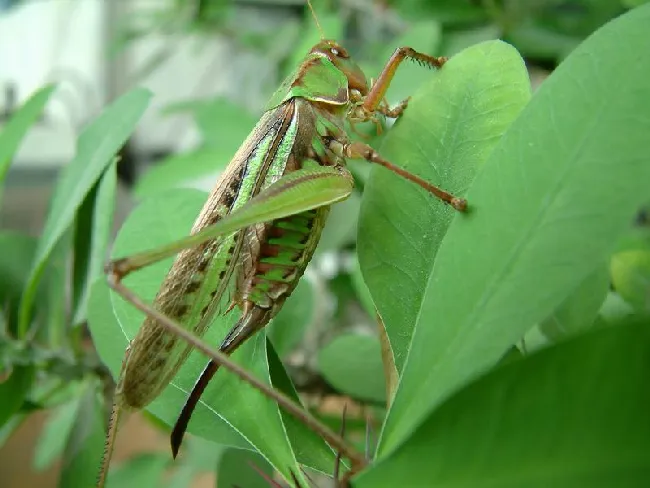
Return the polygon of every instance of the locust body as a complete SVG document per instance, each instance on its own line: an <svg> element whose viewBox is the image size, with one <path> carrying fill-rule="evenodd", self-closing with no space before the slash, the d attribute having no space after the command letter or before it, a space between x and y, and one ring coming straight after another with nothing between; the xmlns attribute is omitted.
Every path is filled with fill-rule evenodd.
<svg viewBox="0 0 650 488"><path fill-rule="evenodd" d="M242 316L219 347L223 352L231 353L252 334L267 325L280 309L299 281L316 248L329 211L329 205L268 223L258 224L236 232L221 241L209 241L179 253L154 302L156 308L201 336L224 303L224 296L234 279L234 293L230 300L242 310ZM285 82L271 99L268 109L235 156L208 199L192 229L194 234L230 213L285 174L310 165L332 166L345 164L344 158L333 151L327 141L346 143L344 123L350 104L350 86L364 88L366 81L362 71L340 56L344 51L332 41L323 41L315 47L296 71ZM155 319L148 316L131 344L120 393L126 405L141 409L154 399L170 381L191 351L190 346L158 325ZM216 364L211 362L198 380L179 421L183 428L174 430L180 436L201 393L216 370ZM350 77L335 64L344 65ZM180 443L179 437L174 443L174 452Z"/></svg>
<svg viewBox="0 0 650 488"><path fill-rule="evenodd" d="M345 165L347 158L365 159L388 168L425 188L461 211L466 203L383 160L369 145L349 141L345 122L375 121L378 113L396 118L406 106L405 102L391 110L384 101L384 94L399 63L409 57L427 65L439 67L445 60L417 53L409 48L399 48L370 88L363 73L351 59L343 47L331 40L322 40L312 48L298 68L284 82L272 97L263 116L237 152L207 200L191 230L196 242L183 244L159 291L151 308L139 305L148 315L126 354L116 394L116 407L143 408L159 395L170 382L194 346L171 332L167 322L174 322L199 337L206 331L215 316L239 307L242 315L220 345L220 352L230 354L254 333L265 327L278 312L297 285L316 249L331 203L346 198L352 190L353 180ZM247 221L251 223L210 238L202 236L238 214L243 215L255 203L262 214L265 204L282 198L279 191L288 195L293 189L300 195L292 205L273 213L274 219L258 215ZM213 359L208 364L194 386L172 432L172 451L176 455L193 409L219 365ZM127 274L176 251L168 249L159 255L114 261L108 268L115 289L126 295L119 280ZM322 196L309 194L309 180L319 178L323 173L342 183L334 198L321 188ZM106 458L113 445L109 434Z"/></svg>

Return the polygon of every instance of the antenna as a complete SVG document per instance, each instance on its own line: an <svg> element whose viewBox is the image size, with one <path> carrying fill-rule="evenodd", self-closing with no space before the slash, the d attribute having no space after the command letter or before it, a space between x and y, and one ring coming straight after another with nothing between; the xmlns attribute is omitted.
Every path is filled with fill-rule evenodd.
<svg viewBox="0 0 650 488"><path fill-rule="evenodd" d="M320 34L321 40L325 38L325 36L322 28L319 22L312 4L311 0L307 0L307 3Z"/></svg>

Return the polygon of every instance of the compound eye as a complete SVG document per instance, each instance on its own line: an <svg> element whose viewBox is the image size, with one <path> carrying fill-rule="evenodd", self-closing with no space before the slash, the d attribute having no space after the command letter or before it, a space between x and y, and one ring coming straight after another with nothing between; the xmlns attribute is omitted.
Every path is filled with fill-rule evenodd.
<svg viewBox="0 0 650 488"><path fill-rule="evenodd" d="M335 47L331 47L330 49L330 53L335 56L342 58L347 59L349 56L347 52L344 48L343 48L339 46Z"/></svg>

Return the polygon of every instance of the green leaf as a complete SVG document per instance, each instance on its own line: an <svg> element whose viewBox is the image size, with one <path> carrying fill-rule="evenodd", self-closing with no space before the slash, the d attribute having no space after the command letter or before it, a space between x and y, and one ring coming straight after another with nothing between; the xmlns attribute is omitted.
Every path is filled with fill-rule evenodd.
<svg viewBox="0 0 650 488"><path fill-rule="evenodd" d="M352 192L349 198L337 204L332 206L316 250L317 255L330 251L338 251L343 247L351 244L355 242L358 219L360 208L361 196L356 192Z"/></svg>
<svg viewBox="0 0 650 488"><path fill-rule="evenodd" d="M318 358L318 367L325 380L338 390L354 398L381 403L386 401L386 390L381 353L381 348L378 338L373 336L347 333L336 337L319 351Z"/></svg>
<svg viewBox="0 0 650 488"><path fill-rule="evenodd" d="M634 313L634 309L616 292L609 292L599 312L599 318L602 318L608 325L613 325L625 319Z"/></svg>
<svg viewBox="0 0 650 488"><path fill-rule="evenodd" d="M87 206L86 212L80 212L75 234L74 296L76 297L73 324L80 324L86 319L87 311L87 303L91 286L103 273L103 269L106 256L108 243L112 229L117 179L116 168L116 161L104 171L105 172L82 206L82 210ZM85 214L86 220L82 219Z"/></svg>
<svg viewBox="0 0 650 488"><path fill-rule="evenodd" d="M77 418L79 411L81 397L77 397L58 407L51 413L44 426L35 449L34 460L33 464L35 469L40 471L46 469L61 455L65 448L67 440Z"/></svg>
<svg viewBox="0 0 650 488"><path fill-rule="evenodd" d="M195 472L213 472L222 454L229 448L225 446L218 444L196 436L190 436L187 440L187 445L186 454L183 458L183 462L192 467Z"/></svg>
<svg viewBox="0 0 650 488"><path fill-rule="evenodd" d="M76 156L64 169L54 193L45 226L39 244L22 300L19 319L19 336L24 337L29 327L32 308L37 286L51 252L66 231L72 224L78 209L86 196L111 162L114 156L130 135L146 107L151 94L145 89L135 89L120 98L103 111L101 115L85 128L78 141L78 150Z"/></svg>
<svg viewBox="0 0 650 488"><path fill-rule="evenodd" d="M551 341L557 341L579 332L583 331L592 326L608 292L609 286L609 273L606 266L599 265L593 272L587 275L577 287L556 309L551 316L547 317L540 325L541 332Z"/></svg>
<svg viewBox="0 0 650 488"><path fill-rule="evenodd" d="M258 119L247 112L244 107L224 98L218 98L207 102L203 101L195 106L193 111L195 119L203 136L205 147L216 150L221 150L224 158L221 164L225 167L256 123Z"/></svg>
<svg viewBox="0 0 650 488"><path fill-rule="evenodd" d="M398 449L362 474L354 483L355 488L376 488L402 486L417 487L433 486L456 487L525 487L529 488L624 487L644 486L650 474L650 389L646 388L650 367L650 328L647 324L601 329L543 350L524 359L508 363L460 390L434 411Z"/></svg>
<svg viewBox="0 0 650 488"><path fill-rule="evenodd" d="M536 351L542 348L550 346L552 343L550 339L544 334L539 326L534 326L526 332L520 340L516 343L515 347L524 355L526 355ZM502 358L497 364L504 360Z"/></svg>
<svg viewBox="0 0 650 488"><path fill-rule="evenodd" d="M376 309L370 291L365 283L360 264L358 259L358 255L354 255L354 260L353 267L351 271L350 277L358 299L360 301L368 315L375 321Z"/></svg>
<svg viewBox="0 0 650 488"><path fill-rule="evenodd" d="M5 307L5 317L7 321L7 330L12 336L16 335L18 324L18 316L22 292L25 286L38 243L36 238L12 231L0 232L0 294L0 301ZM53 249L52 256L44 271L42 279L38 286L35 301L35 315L38 322L43 325L35 336L36 342L57 348L60 343L55 341L50 341L62 332L60 327L64 319L65 303L64 299L67 267L67 239L62 238L58 245Z"/></svg>
<svg viewBox="0 0 650 488"><path fill-rule="evenodd" d="M398 391L383 430L380 452L384 455L397 447L438 404L470 379L492 366L530 327L550 314L598 264L604 262L628 227L640 205L647 201L650 166L647 162L647 136L650 131L650 59L642 53L650 51L650 39L647 35L650 7L641 7L607 24L572 53L545 82L490 156L466 195L474 212L454 219L436 257L434 274L428 281L411 346Z"/></svg>
<svg viewBox="0 0 650 488"><path fill-rule="evenodd" d="M640 312L650 312L650 249L644 250L633 250L620 252L614 255L611 260L611 272L613 285L618 294Z"/></svg>
<svg viewBox="0 0 650 488"><path fill-rule="evenodd" d="M38 242L36 238L12 231L0 231L0 277L0 303L3 307L8 329L13 334L17 329L17 319L22 291L25 285ZM42 289L39 298L43 296Z"/></svg>
<svg viewBox="0 0 650 488"><path fill-rule="evenodd" d="M217 469L217 486L222 487L268 488L270 484L264 478L253 466L260 470L272 479L273 469L263 457L256 453L250 451L238 449L228 449L222 456Z"/></svg>
<svg viewBox="0 0 650 488"><path fill-rule="evenodd" d="M464 194L477 170L489 156L501 136L529 99L530 87L523 61L513 48L495 40L472 47L447 62L413 97L404 115L389 132L380 150L384 157L411 172L458 195ZM401 371L407 354L412 332L424 298L424 290L432 274L436 253L451 221L458 213L426 192L382 168L375 168L365 189L358 232L358 254L364 278L385 325L395 357L396 367Z"/></svg>
<svg viewBox="0 0 650 488"><path fill-rule="evenodd" d="M81 399L76 412L74 424L67 439L59 482L60 487L94 486L97 478L98 468L104 448L104 410L98 394L99 387L95 379L84 382Z"/></svg>
<svg viewBox="0 0 650 488"><path fill-rule="evenodd" d="M290 298L288 298L281 310L268 327L267 332L268 336L279 355L283 357L287 355L299 344L303 337L306 328L312 323L314 312L314 304L316 299L314 286L308 279L302 278Z"/></svg>
<svg viewBox="0 0 650 488"><path fill-rule="evenodd" d="M107 483L107 488L137 488L161 486L161 482L166 468L169 462L168 455L160 453L145 453L132 458L109 472Z"/></svg>
<svg viewBox="0 0 650 488"><path fill-rule="evenodd" d="M223 170L234 153L228 152L222 148L215 148L205 147L194 151L170 156L149 169L138 181L134 190L135 195L139 198L149 197L168 190L185 186L188 187L199 178Z"/></svg>
<svg viewBox="0 0 650 488"><path fill-rule="evenodd" d="M331 448L324 442L322 438L289 413L281 409L281 413L288 436L297 459L302 464L323 473L331 473L334 462L334 454ZM267 350L269 365L269 371L274 388L284 393L298 404L302 403L299 396L276 351L267 340Z"/></svg>
<svg viewBox="0 0 650 488"><path fill-rule="evenodd" d="M20 409L26 397L32 386L35 371L32 365L25 366L16 366L8 370L0 371L2 377L0 383L0 397L4 400L0 402L0 427L4 426ZM0 362L0 366L3 366Z"/></svg>
<svg viewBox="0 0 650 488"><path fill-rule="evenodd" d="M12 436L22 425L25 420L29 417L27 413L21 412L22 413L14 414L0 429L0 448L3 448L7 442Z"/></svg>
<svg viewBox="0 0 650 488"><path fill-rule="evenodd" d="M256 119L242 107L222 98L212 100L192 101L177 104L166 112L191 111L203 136L204 144L201 148L182 154L173 155L151 167L139 180L134 193L141 198L174 188L189 186L199 178L215 174L225 168L255 124Z"/></svg>
<svg viewBox="0 0 650 488"><path fill-rule="evenodd" d="M27 132L40 117L46 104L56 87L53 85L49 85L42 88L30 97L30 99L16 112L13 115L9 121L0 132L0 202L2 199L4 180L13 157L18 149L23 138Z"/></svg>
<svg viewBox="0 0 650 488"><path fill-rule="evenodd" d="M280 472L289 477L288 469L298 469L277 405L223 369L213 379L203 395L190 422L188 431L218 443L236 447L255 448ZM194 190L175 190L147 200L132 212L117 236L112 253L113 257L122 257L140 251L144 251L187 235L206 198L206 193ZM93 338L102 359L117 378L123 355L129 340L133 338L142 323L144 315L113 293L107 309L102 287L93 291L102 307L102 313L93 312L90 325ZM148 411L169 425L173 424L197 378L208 361L201 353L193 352L172 382L154 402L147 407ZM261 333L248 340L232 357L254 374L270 383L265 344L265 334ZM174 258L145 268L127 277L124 282L147 302L151 302ZM240 314L234 312L216 318L203 339L210 344L219 344Z"/></svg>
<svg viewBox="0 0 650 488"><path fill-rule="evenodd" d="M32 324L36 333L34 337L36 342L46 344L53 350L58 350L64 346L67 340L69 307L67 294L69 266L69 253L73 236L72 229L68 229L62 236L51 251L47 262L38 285L37 300L41 294L42 299L34 304L34 315Z"/></svg>

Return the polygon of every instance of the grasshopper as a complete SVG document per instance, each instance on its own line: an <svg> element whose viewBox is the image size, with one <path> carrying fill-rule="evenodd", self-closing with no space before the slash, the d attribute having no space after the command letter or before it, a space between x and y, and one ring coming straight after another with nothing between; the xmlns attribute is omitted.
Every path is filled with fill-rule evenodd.
<svg viewBox="0 0 650 488"><path fill-rule="evenodd" d="M127 349L118 382L98 486L103 486L115 438L119 414L123 408L142 409L157 397L174 376L194 347L211 358L188 397L172 431L171 445L174 458L178 452L186 427L203 391L220 366L224 366L259 389L309 426L352 461L353 468L363 466L366 461L335 434L286 397L250 375L227 357L256 332L264 328L279 311L298 283L316 248L331 205L348 197L354 188L353 178L345 165L346 159L361 159L380 165L420 186L459 211L465 211L467 203L387 161L366 143L350 140L344 123L379 122L379 116L397 118L406 108L408 99L391 108L384 97L398 66L408 58L430 68L441 68L447 59L423 54L408 47L397 48L373 84L369 84L364 74L345 49L334 40L325 40L321 30L321 41L312 47L295 71L287 77L269 101L265 111L216 184L194 224L190 236L158 249L109 262L106 267L109 286L146 314L143 324ZM177 255L152 305L145 303L122 283L125 275L173 255ZM230 312L234 308L241 309L241 316L216 351L199 340L217 314Z"/></svg>

